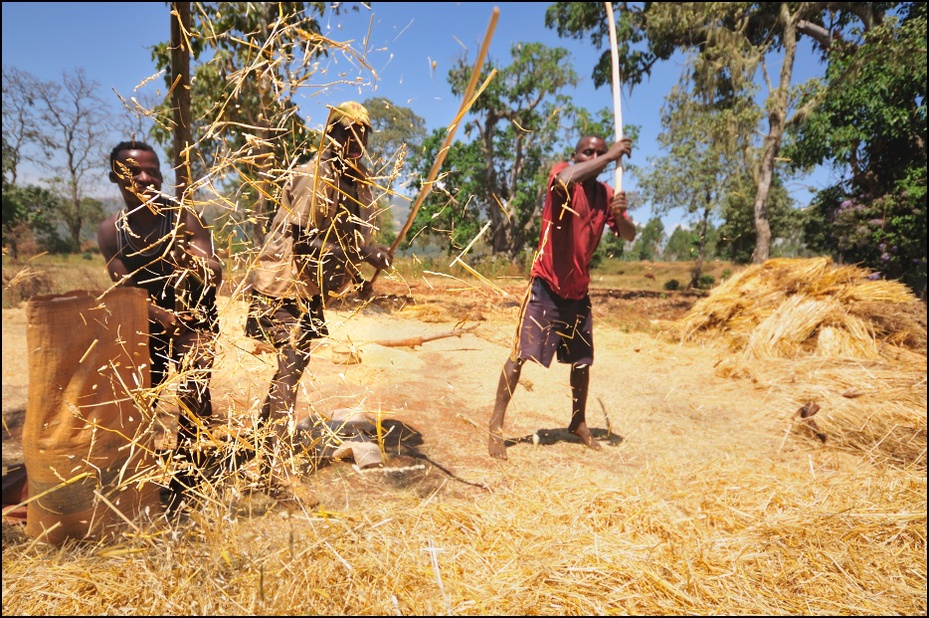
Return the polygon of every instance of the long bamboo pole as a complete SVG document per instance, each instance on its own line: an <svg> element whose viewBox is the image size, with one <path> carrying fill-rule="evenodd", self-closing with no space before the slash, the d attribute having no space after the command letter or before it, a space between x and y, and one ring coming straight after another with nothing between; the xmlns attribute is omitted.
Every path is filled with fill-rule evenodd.
<svg viewBox="0 0 929 618"><path fill-rule="evenodd" d="M623 139L623 132L621 106L621 98L620 75L616 29L611 1L605 3L606 8L611 48L612 68L612 84L614 104L614 116L615 122L616 140L619 141ZM615 183L614 190L617 192L622 191L622 182L623 168L618 160L615 172Z"/></svg>
<svg viewBox="0 0 929 618"><path fill-rule="evenodd" d="M414 219L423 202L431 191L436 177L449 150L456 131L463 117L474 102L472 96L480 76L481 71L500 12L498 7L494 7L485 37L474 66L469 83L464 94L459 112L449 126L447 135L419 195L411 208L407 221L391 246L391 253L395 252L411 227ZM379 268L374 273L368 283L369 285L374 282L380 272Z"/></svg>

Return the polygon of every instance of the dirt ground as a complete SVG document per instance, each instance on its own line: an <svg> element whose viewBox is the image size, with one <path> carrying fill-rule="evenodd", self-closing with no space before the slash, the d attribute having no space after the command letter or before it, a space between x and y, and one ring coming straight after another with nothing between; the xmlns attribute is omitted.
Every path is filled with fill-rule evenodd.
<svg viewBox="0 0 929 618"><path fill-rule="evenodd" d="M376 281L377 300L363 308L347 306L326 310L331 337L319 343L300 385L297 417L349 408L381 420L387 453L384 468L359 469L351 459L329 461L307 473L303 484L318 502L305 513L263 493L218 483L210 503L176 528L209 542L173 544L154 558L117 564L90 554L76 562L73 555L32 568L31 540L4 522L5 544L28 551L9 550L18 594L4 589L4 608L34 608L33 589L60 590L69 603L86 581L115 582L98 589L115 590L125 579L121 568L135 563L159 595L167 578L187 585L154 613L198 613L216 598L232 595L211 614L238 613L254 598L259 557L306 578L296 587L280 576L273 607L335 615L364 613L453 614L667 614L925 615L925 472L886 465L880 458L802 433L795 413L809 394L848 389L809 363L785 361L777 377L721 377L732 352L709 342L676 343L667 333L700 297L694 294L592 289L596 357L592 368L587 422L604 447L595 453L566 430L571 408L568 366L527 364L506 417L507 462L488 456L487 424L499 375L512 341L525 281L503 280L506 295L433 280L412 286ZM243 335L245 303L220 296L222 331L212 390L220 426L233 430L249 424L266 392L276 361ZM28 393L26 317L23 308L3 310L3 464L22 459L19 439ZM221 594L195 583L210 551L218 573L227 573L227 552L247 567L233 585L217 573ZM288 562L295 538L332 540L333 554L300 553L302 562ZM460 604L452 607L423 551L441 547L444 582ZM150 596L134 582L124 598L106 597L107 607L137 607L135 598ZM893 396L868 383L869 393L854 401ZM328 589L329 593L309 600L301 591ZM833 412L824 396L818 420ZM907 376L904 390L923 386ZM391 607L383 590L397 591ZM174 435L170 423L161 439Z"/></svg>
<svg viewBox="0 0 929 618"><path fill-rule="evenodd" d="M503 286L505 293L426 285L400 287L386 281L378 284L376 300L362 308L349 304L327 310L331 339L319 343L301 385L297 417L351 407L383 420L395 435L387 441L388 468L406 469L404 473L362 474L346 460L323 466L309 479L323 507L344 507L400 489L426 495L440 488L455 495L486 489L525 466L566 464L619 472L646 468L660 459L720 452L753 458L782 457L795 448L781 440L791 413L749 383L715 377L713 369L725 351L668 342L658 335L672 320L683 316L700 295L593 289L596 359L592 369L587 423L606 446L599 452L591 451L565 429L570 415L569 369L556 363L547 369L528 363L506 417L509 461L501 462L488 457L486 428L498 378L513 336L525 283ZM256 414L274 369L274 355L257 352L253 341L243 336L244 302L221 296L221 350L212 383L215 410L232 428L246 424ZM23 306L3 311L3 464L8 465L22 460L20 436L28 395L26 320Z"/></svg>

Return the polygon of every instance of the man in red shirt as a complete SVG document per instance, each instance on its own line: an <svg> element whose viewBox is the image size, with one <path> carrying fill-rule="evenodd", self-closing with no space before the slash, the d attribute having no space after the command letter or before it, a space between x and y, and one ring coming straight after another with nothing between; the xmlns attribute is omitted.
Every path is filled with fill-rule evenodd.
<svg viewBox="0 0 929 618"><path fill-rule="evenodd" d="M601 447L586 425L586 406L589 382L589 368L593 361L592 315L589 295L590 263L606 226L626 241L634 241L636 230L628 216L626 195L597 180L608 164L631 154L631 141L625 138L609 147L601 137L589 135L580 139L572 156L573 165L562 161L552 167L543 211L540 239L536 256L530 273L531 281L521 308L519 325L513 347L501 373L497 389L494 409L489 422L489 453L493 458L507 459L503 430L504 417L526 360L532 360L548 368L556 354L560 363L571 363L572 416L568 429L595 451Z"/></svg>

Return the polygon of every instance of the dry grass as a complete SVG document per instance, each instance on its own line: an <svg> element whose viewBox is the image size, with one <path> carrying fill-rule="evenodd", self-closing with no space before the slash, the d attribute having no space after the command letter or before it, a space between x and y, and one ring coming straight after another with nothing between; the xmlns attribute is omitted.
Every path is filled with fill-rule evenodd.
<svg viewBox="0 0 929 618"><path fill-rule="evenodd" d="M341 463L326 482L310 474L306 486L320 495L335 490L370 498L338 508L306 505L282 508L251 488L247 474L200 486L201 502L186 520L158 520L120 529L112 539L50 546L27 537L19 527L3 524L3 614L280 615L691 615L695 614L920 615L926 612L926 482L915 452L892 458L912 436L887 432L881 445L869 437L889 411L911 420L921 412L913 393L919 378L881 360L858 361L859 372L850 372L846 361L813 356L808 359L767 359L781 368L755 366L757 386L788 410L810 398L823 406L816 418L831 438L824 446L813 438L804 449L799 419L782 426L784 434L763 436L760 453L756 436L719 450L693 437L694 452L672 450L660 437L632 436L596 458L567 458L538 448L478 479L481 483L453 490L454 480L428 470L364 472ZM449 306L436 297L422 309L404 308L393 319L441 318ZM867 417L829 416L836 405L862 402L876 412ZM410 479L404 483L384 484L389 475ZM858 435L838 422L857 423ZM744 417L745 427L764 425ZM670 407L655 414L679 414ZM690 407L707 399L697 394ZM633 451L639 441L646 455Z"/></svg>
<svg viewBox="0 0 929 618"><path fill-rule="evenodd" d="M877 459L926 470L927 419L926 378L926 305L897 281L870 281L868 271L852 266L836 266L827 257L804 260L776 259L744 270L714 290L710 296L697 302L689 314L678 323L677 333L684 342L707 337L725 346L730 353L716 367L720 375L747 377L773 391L790 390L789 404L798 408L813 401L823 410L815 419L796 419L804 434Z"/></svg>
<svg viewBox="0 0 929 618"><path fill-rule="evenodd" d="M34 543L4 526L3 577L3 614L283 615L292 614L332 615L673 615L694 614L917 615L926 613L925 478L871 469L849 476L825 469L766 470L732 459L713 458L621 476L607 470L593 475L569 469L520 472L478 499L441 499L394 496L356 512L274 512L252 517L230 514L226 508L198 511L190 522L111 543L53 548Z"/></svg>

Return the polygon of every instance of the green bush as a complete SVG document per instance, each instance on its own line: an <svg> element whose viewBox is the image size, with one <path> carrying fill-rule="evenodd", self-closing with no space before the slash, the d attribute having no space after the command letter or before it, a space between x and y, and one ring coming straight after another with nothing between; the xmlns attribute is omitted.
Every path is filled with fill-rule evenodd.
<svg viewBox="0 0 929 618"><path fill-rule="evenodd" d="M715 285L715 279L713 275L706 273L700 276L698 280L697 287L700 289L709 289Z"/></svg>
<svg viewBox="0 0 929 618"><path fill-rule="evenodd" d="M678 280L673 278L666 281L663 286L665 290L674 291L679 290L681 286Z"/></svg>

